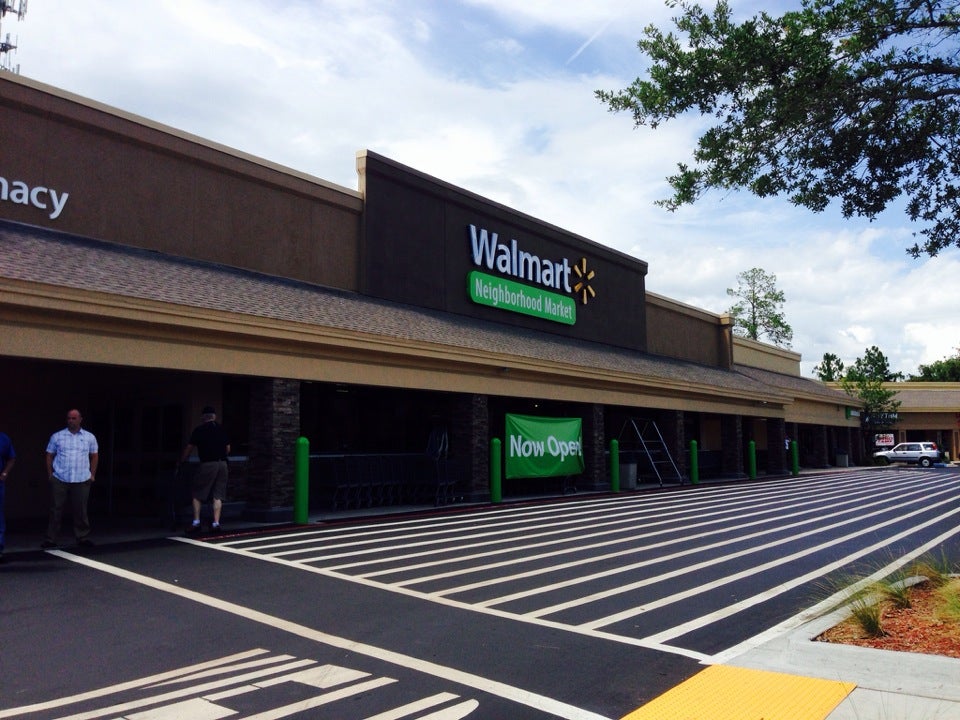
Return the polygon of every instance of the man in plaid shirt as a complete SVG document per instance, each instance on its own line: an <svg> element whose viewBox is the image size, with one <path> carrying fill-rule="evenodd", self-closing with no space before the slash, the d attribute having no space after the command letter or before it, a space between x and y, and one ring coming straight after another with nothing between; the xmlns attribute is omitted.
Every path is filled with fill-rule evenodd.
<svg viewBox="0 0 960 720"><path fill-rule="evenodd" d="M46 450L46 465L52 493L52 502L46 536L42 544L43 548L57 547L56 539L59 532L63 510L69 498L76 541L82 547L93 546L89 538L90 528L87 512L87 507L91 486L95 479L98 461L98 446L96 438L93 434L81 428L82 418L79 410L73 409L67 413L67 427L51 435Z"/></svg>

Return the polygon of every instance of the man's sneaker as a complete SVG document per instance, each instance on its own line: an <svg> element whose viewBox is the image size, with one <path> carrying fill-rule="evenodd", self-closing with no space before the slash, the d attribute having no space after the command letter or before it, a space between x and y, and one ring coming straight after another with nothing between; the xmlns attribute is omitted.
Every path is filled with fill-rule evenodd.
<svg viewBox="0 0 960 720"><path fill-rule="evenodd" d="M211 533L216 534L223 532L223 528L221 524L219 523L213 523L211 526Z"/></svg>
<svg viewBox="0 0 960 720"><path fill-rule="evenodd" d="M77 546L84 548L91 548L95 546L94 542L87 537L77 540Z"/></svg>
<svg viewBox="0 0 960 720"><path fill-rule="evenodd" d="M41 544L41 549L52 549L58 547L57 543L49 540L44 540Z"/></svg>
<svg viewBox="0 0 960 720"><path fill-rule="evenodd" d="M187 535L198 535L201 531L201 527L199 523L194 523L187 527L186 532Z"/></svg>

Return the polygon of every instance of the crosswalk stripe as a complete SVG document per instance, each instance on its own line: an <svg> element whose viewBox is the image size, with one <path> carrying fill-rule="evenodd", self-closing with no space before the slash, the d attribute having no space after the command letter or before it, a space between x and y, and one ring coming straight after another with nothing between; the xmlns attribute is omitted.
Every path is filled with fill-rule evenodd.
<svg viewBox="0 0 960 720"><path fill-rule="evenodd" d="M340 527L288 554L285 536L273 535L256 542L222 543L217 547L456 607L693 657L707 657L692 649L669 645L688 628L702 628L830 572L832 563L808 573L800 567L801 560L839 545L862 543L837 566L864 558L881 548L944 521L943 506L956 501L960 475L912 471L865 470L736 485L698 487L673 492L607 497L598 502L549 503L547 507L528 507L476 511L463 511L403 524L386 521L397 532L376 534L351 557L348 540L358 535L358 526ZM624 631L610 629L624 621L699 596L710 597L700 615L675 618L675 628L632 626ZM724 576L679 591L662 594L671 581L739 560ZM715 590L726 585L746 588L750 597L739 603L714 608L721 599ZM904 521L915 521L910 530L863 541ZM796 552L768 560L766 556L788 542L798 545ZM772 588L762 574L774 570L781 574ZM852 524L856 530L834 538L834 534ZM650 576L644 572L659 565L665 569ZM782 579L796 565L798 576ZM734 551L722 554L723 548L739 545Z"/></svg>

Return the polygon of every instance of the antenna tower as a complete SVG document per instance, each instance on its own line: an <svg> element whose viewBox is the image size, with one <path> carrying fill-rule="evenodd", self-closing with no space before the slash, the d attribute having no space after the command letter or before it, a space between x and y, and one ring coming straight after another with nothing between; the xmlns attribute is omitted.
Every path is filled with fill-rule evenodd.
<svg viewBox="0 0 960 720"><path fill-rule="evenodd" d="M19 64L14 65L10 55L17 49L18 38L11 39L9 31L4 35L2 31L2 19L11 14L19 21L23 19L27 11L27 0L0 0L0 72L7 71L18 75L20 69Z"/></svg>

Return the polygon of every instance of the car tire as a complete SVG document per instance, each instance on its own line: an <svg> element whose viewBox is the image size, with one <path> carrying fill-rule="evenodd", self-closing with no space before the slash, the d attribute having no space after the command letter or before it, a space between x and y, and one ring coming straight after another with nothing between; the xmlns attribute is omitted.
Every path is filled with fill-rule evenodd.
<svg viewBox="0 0 960 720"><path fill-rule="evenodd" d="M928 468L933 464L931 459L928 457L921 457L919 460L919 464L921 467Z"/></svg>

